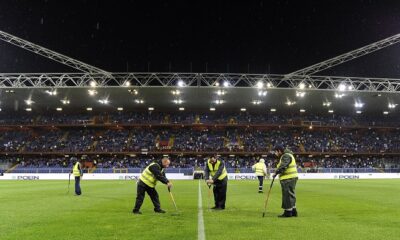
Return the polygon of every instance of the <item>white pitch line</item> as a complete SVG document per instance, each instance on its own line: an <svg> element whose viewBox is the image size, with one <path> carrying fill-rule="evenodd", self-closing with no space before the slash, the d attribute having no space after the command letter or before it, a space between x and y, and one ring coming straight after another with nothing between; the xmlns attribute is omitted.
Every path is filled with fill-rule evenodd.
<svg viewBox="0 0 400 240"><path fill-rule="evenodd" d="M205 234L204 222L203 215L202 202L201 185L201 180L199 180L199 186L198 203L198 208L199 212L198 213L198 240L204 240L206 239Z"/></svg>

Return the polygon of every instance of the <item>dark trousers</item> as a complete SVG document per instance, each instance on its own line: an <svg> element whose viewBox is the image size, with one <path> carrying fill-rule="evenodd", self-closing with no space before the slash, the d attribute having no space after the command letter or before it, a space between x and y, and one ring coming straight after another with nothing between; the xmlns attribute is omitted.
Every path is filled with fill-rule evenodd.
<svg viewBox="0 0 400 240"><path fill-rule="evenodd" d="M145 197L145 191L149 195L152 201L154 206L154 210L160 210L160 206L159 197L157 192L155 189L148 186L146 184L139 180L137 184L137 193L135 206L133 210L134 211L139 211L140 208L143 203L143 201Z"/></svg>
<svg viewBox="0 0 400 240"><path fill-rule="evenodd" d="M81 195L80 180L81 177L79 176L75 176L75 194L77 195Z"/></svg>
<svg viewBox="0 0 400 240"><path fill-rule="evenodd" d="M284 209L290 209L296 207L296 200L295 189L298 178L292 178L290 179L281 180L280 182L281 184L282 194L282 206L280 206Z"/></svg>
<svg viewBox="0 0 400 240"><path fill-rule="evenodd" d="M227 184L228 178L226 177L222 180L218 180L214 182L214 186L213 191L214 195L215 207L225 209L226 196L227 188Z"/></svg>
<svg viewBox="0 0 400 240"><path fill-rule="evenodd" d="M259 192L262 191L263 191L263 184L264 176L257 176L257 177L259 181Z"/></svg>

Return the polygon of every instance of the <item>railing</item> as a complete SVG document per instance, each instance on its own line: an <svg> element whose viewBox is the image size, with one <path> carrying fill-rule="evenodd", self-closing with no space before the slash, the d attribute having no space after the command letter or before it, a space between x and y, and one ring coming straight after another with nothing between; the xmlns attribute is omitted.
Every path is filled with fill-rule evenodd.
<svg viewBox="0 0 400 240"><path fill-rule="evenodd" d="M311 125L317 128L327 128L356 129L364 128L365 129L396 129L400 126L398 122L377 122L379 123L362 122L359 124L348 124L344 122L338 122L306 121L308 120L303 121L265 122L257 122L249 123L245 121L239 121L235 124L229 123L222 123L217 121L213 122L211 121L199 123L186 122L162 123L159 121L148 121L144 123L140 122L131 123L127 122L99 123L95 123L90 120L80 120L70 123L59 123L55 122L43 123L12 123L4 120L0 120L0 127L9 128L19 128L22 126L28 128L42 128L46 127L67 128L73 127L78 128L86 127L89 128L105 128L116 127L116 126L129 128L138 127L142 127L146 128L151 127L177 127L175 126L184 127L196 127L200 126L205 127L231 127L246 128L250 127L259 128L276 128L280 127L297 128L300 126L308 128Z"/></svg>
<svg viewBox="0 0 400 240"><path fill-rule="evenodd" d="M400 168L302 168L298 168L298 173L400 173ZM10 173L70 173L72 168L33 168L19 167L15 169ZM194 171L194 168L168 168L165 173L182 173L186 175L192 175ZM253 173L254 171L250 168L227 168L227 173ZM91 173L115 173L114 168L97 168ZM141 173L145 168L126 168L128 171L123 173ZM90 169L84 169L84 173L90 172ZM269 169L270 173L274 173L275 169Z"/></svg>
<svg viewBox="0 0 400 240"><path fill-rule="evenodd" d="M69 173L71 172L71 168L46 168L24 167L20 167L14 170L10 173ZM166 173L182 173L186 175L192 175L194 170L194 168L168 168L167 170L166 168ZM114 168L97 168L92 172L91 171L91 169L83 169L84 173L88 173L88 172L95 173L121 173L118 171L116 172ZM143 168L124 168L128 171L120 172L123 173L140 173L145 169ZM122 168L117 168L120 169Z"/></svg>
<svg viewBox="0 0 400 240"><path fill-rule="evenodd" d="M305 168L303 169L299 168L298 171L300 173L400 173L400 169L396 168Z"/></svg>
<svg viewBox="0 0 400 240"><path fill-rule="evenodd" d="M120 151L116 152L108 151L77 151L72 149L68 149L59 151L38 152L16 151L0 151L0 156L22 156L20 155L29 156L53 156L76 155L76 154L83 155L108 155L106 156L115 155L121 156L130 155L139 155L145 153L149 155L160 155L164 154L177 155L217 155L215 154L224 155L235 155L239 156L248 155L265 155L270 153L270 149L248 150L241 150L235 149L231 150L224 148L225 149L211 150L207 149L199 151L181 150L177 149L173 150L160 150L146 149L146 152L142 149L129 151ZM396 144L395 149L377 149L373 151L357 151L342 149L337 150L339 151L330 150L332 151L308 151L304 152L298 151L293 152L295 155L306 156L312 155L313 156L323 156L327 155L334 156L339 156L343 155L352 156L383 156L381 155L398 157L400 154L400 149Z"/></svg>

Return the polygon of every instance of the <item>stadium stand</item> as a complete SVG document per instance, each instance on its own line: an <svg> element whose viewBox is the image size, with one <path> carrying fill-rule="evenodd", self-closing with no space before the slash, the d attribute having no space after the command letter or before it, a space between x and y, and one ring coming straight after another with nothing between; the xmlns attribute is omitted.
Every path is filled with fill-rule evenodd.
<svg viewBox="0 0 400 240"><path fill-rule="evenodd" d="M87 156L87 162L96 160L97 166L94 172L113 172L113 169L126 169L130 172L138 172L153 158L165 154L171 155L173 161L171 171L191 171L195 168L204 166L204 158L212 154L220 154L227 163L230 172L251 172L250 167L261 155L267 156L269 166L276 166L275 160L269 153L275 143L281 143L289 147L297 154L302 172L324 172L341 171L345 168L354 171L372 172L379 171L395 171L400 154L400 139L399 129L394 122L380 122L370 118L366 119L337 116L324 117L312 115L298 116L241 113L237 115L224 114L158 113L121 113L101 114L44 115L33 118L28 115L22 115L17 118L4 118L0 123L1 138L0 145L1 161L13 161L13 172L65 172L73 166L69 159L69 155ZM312 129L310 123L314 123ZM387 127L377 126L381 124ZM146 157L149 153L152 157Z"/></svg>

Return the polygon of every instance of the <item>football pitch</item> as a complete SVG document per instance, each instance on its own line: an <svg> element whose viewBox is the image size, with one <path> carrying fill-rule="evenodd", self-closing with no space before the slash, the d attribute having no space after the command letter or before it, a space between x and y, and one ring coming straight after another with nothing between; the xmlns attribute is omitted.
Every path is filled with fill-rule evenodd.
<svg viewBox="0 0 400 240"><path fill-rule="evenodd" d="M282 211L280 207L281 195L279 181L275 182L270 197L265 218L261 218L266 194L257 193L258 187L256 181L229 181L226 207L225 211L209 211L208 190L203 181L193 180L173 181L174 186L172 190L178 209L177 213L166 187L159 183L157 186L162 208L166 210L167 214L156 214L147 195L141 209L142 215L131 214L136 195L136 181L87 181L83 179L81 184L83 195L78 197L73 195L73 180L69 194L67 194L68 181L0 181L0 239L38 239L78 239L82 240L101 239L197 239L220 240L251 239L400 239L400 180L299 180L297 187L297 206L300 217L283 219L277 217ZM267 181L264 186L266 193L270 182ZM199 201L199 188L201 192L201 205Z"/></svg>

